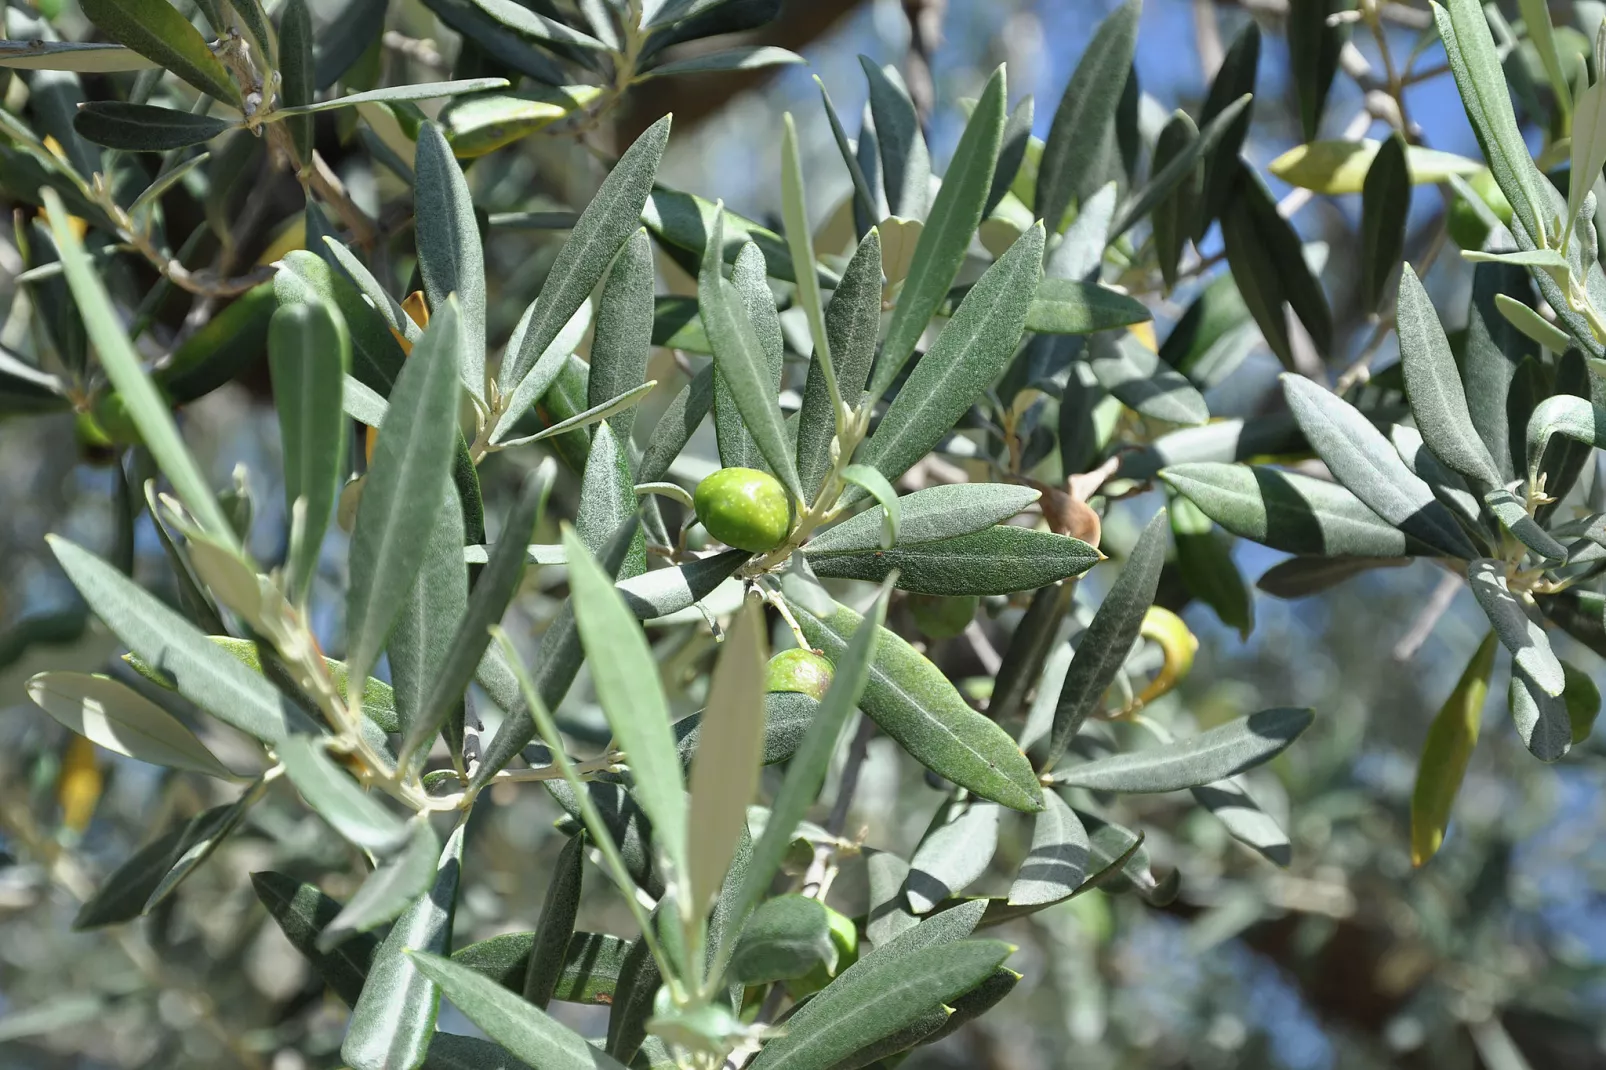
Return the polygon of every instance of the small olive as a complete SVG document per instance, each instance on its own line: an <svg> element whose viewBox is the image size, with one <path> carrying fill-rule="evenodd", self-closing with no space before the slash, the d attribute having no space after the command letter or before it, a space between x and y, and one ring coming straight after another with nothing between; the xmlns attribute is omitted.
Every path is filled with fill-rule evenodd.
<svg viewBox="0 0 1606 1070"><path fill-rule="evenodd" d="M1458 195L1452 199L1447 218L1447 233L1462 249L1480 250L1488 235L1489 227L1474 206ZM1509 225L1513 214L1512 208L1489 170L1483 169L1471 175L1467 181L1470 187L1501 222Z"/></svg>
<svg viewBox="0 0 1606 1070"><path fill-rule="evenodd" d="M810 650L792 648L776 654L766 666L765 687L766 692L796 692L805 694L817 700L822 700L833 679L834 670L830 661Z"/></svg>
<svg viewBox="0 0 1606 1070"><path fill-rule="evenodd" d="M774 477L758 470L743 468L723 468L702 479L695 492L694 505L698 518L711 536L732 547L756 553L767 552L781 545L791 530L794 514L791 498L783 485Z"/></svg>
<svg viewBox="0 0 1606 1070"><path fill-rule="evenodd" d="M975 615L979 602L978 596L946 596L915 594L909 597L908 604L916 627L926 636L933 639L943 639L952 638L963 633Z"/></svg>

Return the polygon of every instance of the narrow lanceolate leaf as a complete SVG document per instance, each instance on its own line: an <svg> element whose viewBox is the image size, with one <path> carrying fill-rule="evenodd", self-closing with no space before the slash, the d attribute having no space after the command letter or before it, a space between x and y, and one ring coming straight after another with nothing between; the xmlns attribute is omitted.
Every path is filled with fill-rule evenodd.
<svg viewBox="0 0 1606 1070"><path fill-rule="evenodd" d="M1289 184L1327 195L1363 193L1366 179L1389 142L1363 138L1356 140L1325 140L1296 146L1266 165L1268 171ZM1405 181L1412 185L1445 183L1475 173L1482 168L1482 161L1418 146L1405 146L1404 151Z"/></svg>
<svg viewBox="0 0 1606 1070"><path fill-rule="evenodd" d="M123 401L147 448L172 484L182 502L206 532L230 549L238 550L237 537L218 506L205 477L184 444L165 401L145 373L123 325L56 192L47 188L41 192L66 278L90 340L111 383ZM171 11L165 0L149 1Z"/></svg>
<svg viewBox="0 0 1606 1070"><path fill-rule="evenodd" d="M1053 232L1058 232L1071 202L1087 198L1104 179L1102 146L1116 118L1116 113L1132 64L1141 9L1141 0L1128 0L1106 17L1092 36L1067 85L1055 113L1039 164L1035 201L1036 213Z"/></svg>
<svg viewBox="0 0 1606 1070"><path fill-rule="evenodd" d="M939 903L961 892L986 872L998 843L998 831L1002 810L996 803L965 799L950 798L938 811L911 860L904 887L905 896L912 913L918 915L928 913Z"/></svg>
<svg viewBox="0 0 1606 1070"><path fill-rule="evenodd" d="M1194 736L1142 750L1101 758L1059 771L1054 776L1055 783L1101 791L1148 793L1187 789L1223 780L1269 761L1289 746L1313 721L1313 711L1301 708L1273 708L1240 718Z"/></svg>
<svg viewBox="0 0 1606 1070"><path fill-rule="evenodd" d="M1200 227L1199 216L1202 210L1203 180L1202 162L1228 133L1236 130L1239 117L1250 105L1251 98L1247 93L1227 103L1223 109L1208 118L1196 139L1189 141L1163 165L1157 157L1152 178L1123 208L1109 230L1109 240L1113 241L1153 210L1151 221L1158 222L1160 203L1174 197L1178 199L1177 225L1184 227L1181 233L1167 241L1179 243L1196 234ZM1186 127L1193 126L1190 118Z"/></svg>
<svg viewBox="0 0 1606 1070"><path fill-rule="evenodd" d="M722 50L661 64L645 72L641 77L674 76L696 73L752 70L781 65L801 64L807 62L803 57L786 49L773 46L748 46Z"/></svg>
<svg viewBox="0 0 1606 1070"><path fill-rule="evenodd" d="M1565 680L1560 662L1552 650L1544 627L1530 615L1528 610L1508 588L1505 564L1491 559L1479 559L1468 563L1468 581L1479 604L1489 618L1502 644L1512 655L1517 667L1547 696L1556 697L1563 693Z"/></svg>
<svg viewBox="0 0 1606 1070"><path fill-rule="evenodd" d="M583 836L575 835L565 844L554 867L542 908L542 912L527 955L526 967L521 981L523 997L537 1007L546 1008L563 979L566 964L565 953L575 937L575 924L581 902L586 843Z"/></svg>
<svg viewBox="0 0 1606 1070"><path fill-rule="evenodd" d="M383 855L395 851L408 836L410 831L405 821L384 806L377 797L361 788L325 750L326 737L299 735L284 740L276 749L287 775L308 805L348 841L365 850Z"/></svg>
<svg viewBox="0 0 1606 1070"><path fill-rule="evenodd" d="M644 229L638 229L627 239L611 267L598 304L595 329L590 354L587 401L588 409L595 409L646 384L647 361L650 353L654 311L653 291L654 275L651 244ZM625 442L629 442L637 413L627 408L607 417L615 433Z"/></svg>
<svg viewBox="0 0 1606 1070"><path fill-rule="evenodd" d="M836 377L818 278L816 273L811 231L808 220L806 194L794 120L788 111L783 119L781 186L784 228L797 279L798 297L803 306L814 345L813 362L818 364L826 382L835 390Z"/></svg>
<svg viewBox="0 0 1606 1070"><path fill-rule="evenodd" d="M400 729L409 738L419 729L433 684L440 679L453 633L465 614L468 596L468 575L463 553L464 523L458 498L446 489L431 519L428 542L385 648L393 685ZM461 689L449 701L453 709L462 710ZM456 738L449 740L454 752L459 748Z"/></svg>
<svg viewBox="0 0 1606 1070"><path fill-rule="evenodd" d="M1030 488L1008 484L944 484L899 497L900 528L897 545L906 546L982 532L1015 516L1038 499L1041 494ZM874 550L880 547L881 519L878 509L860 513L815 536L806 546L810 553L831 554Z"/></svg>
<svg viewBox="0 0 1606 1070"><path fill-rule="evenodd" d="M1428 448L1450 468L1488 489L1501 483L1500 474L1491 454L1473 426L1460 373L1434 307L1412 268L1406 264L1401 277L1397 313L1404 382L1415 422Z"/></svg>
<svg viewBox="0 0 1606 1070"><path fill-rule="evenodd" d="M670 119L667 115L652 126L625 152L577 221L548 274L548 281L535 303L518 349L503 365L499 384L506 394L522 380L594 288L625 241L636 229L669 134Z"/></svg>
<svg viewBox="0 0 1606 1070"><path fill-rule="evenodd" d="M85 16L107 36L139 53L199 89L227 103L240 105L240 91L201 35L176 8L165 0L87 0L80 5Z"/></svg>
<svg viewBox="0 0 1606 1070"><path fill-rule="evenodd" d="M998 941L967 940L920 948L891 961L881 960L877 969L846 972L812 1000L807 1014L793 1015L785 1034L769 1042L749 1065L755 1070L826 1070L866 1046L895 1033L981 983L1010 955L1011 946Z"/></svg>
<svg viewBox="0 0 1606 1070"><path fill-rule="evenodd" d="M1026 329L1037 333L1078 335L1110 330L1152 320L1152 314L1140 301L1103 286L1071 278L1046 278L1041 281L1027 316Z"/></svg>
<svg viewBox="0 0 1606 1070"><path fill-rule="evenodd" d="M1235 198L1235 188L1243 181L1234 175L1243 169L1240 158L1252 117L1252 106L1243 111L1225 130L1220 141L1207 157L1201 209L1196 218L1195 242L1200 241L1212 221L1225 217L1226 206ZM1255 90L1261 46L1260 24L1248 19L1228 48L1209 90L1201 116L1201 123L1207 125L1230 106Z"/></svg>
<svg viewBox="0 0 1606 1070"><path fill-rule="evenodd" d="M966 126L940 190L923 224L897 304L891 316L870 393L878 397L890 386L907 361L956 276L981 218L999 151L1006 117L1006 87L1003 67L994 71ZM894 207L894 214L911 215ZM883 131L883 152L887 144Z"/></svg>
<svg viewBox="0 0 1606 1070"><path fill-rule="evenodd" d="M718 378L726 385L746 427L767 464L795 496L803 497L796 466L785 440L786 433L764 348L735 285L718 274L717 261L710 258L711 272L706 265L699 283L699 296L704 322L713 350Z"/></svg>
<svg viewBox="0 0 1606 1070"><path fill-rule="evenodd" d="M1275 819L1263 809L1250 792L1242 778L1232 777L1190 789L1194 800L1220 821L1232 837L1258 853L1274 864L1285 868L1291 863L1292 847L1288 834Z"/></svg>
<svg viewBox="0 0 1606 1070"><path fill-rule="evenodd" d="M1073 538L1020 527L1005 525L951 538L834 553L807 552L807 560L818 576L879 581L895 570L899 573L896 584L899 589L937 595L1001 594L1030 590L1085 572L1104 557L1092 546Z"/></svg>
<svg viewBox="0 0 1606 1070"><path fill-rule="evenodd" d="M415 233L419 271L430 310L444 309L449 294L456 295L462 335L458 369L465 386L477 397L485 397L486 291L483 250L470 192L463 174L438 124L426 123L419 128L415 166Z"/></svg>
<svg viewBox="0 0 1606 1070"><path fill-rule="evenodd" d="M97 101L83 105L74 116L72 129L82 137L97 144L116 149L147 152L164 152L204 143L240 125L239 120L210 117L162 107L113 101Z"/></svg>
<svg viewBox="0 0 1606 1070"><path fill-rule="evenodd" d="M314 32L310 12L305 0L291 0L283 6L278 33L281 97L285 106L299 106L312 103L316 93L316 65L314 53ZM314 124L310 118L300 117L288 121L299 165L305 167L312 163Z"/></svg>
<svg viewBox="0 0 1606 1070"><path fill-rule="evenodd" d="M1348 490L1338 484L1272 468L1215 462L1174 464L1161 470L1160 477L1226 530L1283 552L1326 556L1399 557L1411 551L1405 533L1386 522Z"/></svg>
<svg viewBox="0 0 1606 1070"><path fill-rule="evenodd" d="M464 613L434 671L426 680L427 698L406 730L401 752L403 768L416 767L427 755L430 742L458 702L480 663L490 641L489 627L499 621L518 588L526 558L525 544L533 532L556 473L555 462L549 459L527 476L518 497L507 517L496 545L475 582ZM437 623L440 628L450 627L451 621Z"/></svg>
<svg viewBox="0 0 1606 1070"><path fill-rule="evenodd" d="M579 505L575 519L575 527L583 543L593 549L603 546L620 525L638 515L638 504L630 474L628 452L605 422L594 433L583 471ZM629 554L614 575L621 579L639 576L646 571L647 563L644 538L639 529L631 542Z"/></svg>
<svg viewBox="0 0 1606 1070"><path fill-rule="evenodd" d="M1595 407L1589 400L1567 394L1558 394L1542 401L1534 408L1527 425L1526 438L1527 471L1531 483L1539 478L1541 462L1552 437L1558 435L1596 447L1606 443L1606 409Z"/></svg>
<svg viewBox="0 0 1606 1070"><path fill-rule="evenodd" d="M1494 297L1494 305L1506 322L1527 338L1554 352L1564 352L1571 343L1570 336L1542 316L1533 308L1502 293L1496 293Z"/></svg>
<svg viewBox="0 0 1606 1070"><path fill-rule="evenodd" d="M432 885L400 916L376 952L362 995L353 1009L340 1055L353 1070L410 1070L422 1066L432 1037L441 995L432 977L421 971L414 952L443 953L449 948L462 862L463 829L460 825L450 836L440 856Z"/></svg>
<svg viewBox="0 0 1606 1070"><path fill-rule="evenodd" d="M1364 415L1327 389L1305 378L1285 374L1282 378L1286 398L1295 419L1317 453L1339 481L1382 518L1412 536L1452 556L1470 558L1476 555L1473 547L1446 507L1435 499L1429 485L1406 468L1397 451Z"/></svg>
<svg viewBox="0 0 1606 1070"><path fill-rule="evenodd" d="M1090 713L1102 708L1106 692L1129 653L1155 595L1168 544L1168 516L1163 509L1146 526L1117 578L1080 640L1057 699L1052 731L1039 767L1045 772L1055 765Z"/></svg>
<svg viewBox="0 0 1606 1070"><path fill-rule="evenodd" d="M767 281L768 263L759 248L750 241L741 245L732 267L731 284L739 296L758 343L769 394L778 398L782 381L784 357L783 335L773 293ZM748 428L741 405L715 358L714 430L721 464L727 467L745 467L769 471L771 466L753 433ZM720 263L713 254L719 243L710 242L701 263L700 282L707 277L714 286Z"/></svg>
<svg viewBox="0 0 1606 1070"><path fill-rule="evenodd" d="M677 874L688 875L687 810L684 783L670 727L670 716L653 656L636 619L615 589L612 581L571 528L564 533L574 615L599 700L616 740L625 752L636 783L636 797L653 825L656 842L672 863Z"/></svg>
<svg viewBox="0 0 1606 1070"><path fill-rule="evenodd" d="M995 723L973 710L936 667L894 633L882 631L860 708L923 765L976 795L1030 813L1042 808L1041 791L1030 765L1013 741ZM837 662L862 623L858 615L840 605L832 616L821 619L793 602L791 608L809 642Z"/></svg>
<svg viewBox="0 0 1606 1070"><path fill-rule="evenodd" d="M1383 305L1387 284L1403 254L1411 196L1411 177L1406 164L1406 147L1403 139L1396 133L1383 143L1367 172L1363 188L1362 207L1361 296L1367 308L1377 310Z"/></svg>
<svg viewBox="0 0 1606 1070"><path fill-rule="evenodd" d="M413 967L430 980L460 1011L514 1056L541 1070L623 1070L622 1064L590 1045L579 1035L487 977L428 950L423 948L409 955Z"/></svg>
<svg viewBox="0 0 1606 1070"><path fill-rule="evenodd" d="M1571 173L1583 176L1599 176L1606 163L1606 72L1596 72L1596 82L1580 95L1572 118ZM1583 207L1585 197L1593 187L1593 180L1570 185L1568 201L1568 219L1576 219Z"/></svg>
<svg viewBox="0 0 1606 1070"><path fill-rule="evenodd" d="M1430 860L1442 844L1454 801L1479 734L1496 648L1496 636L1492 631L1481 643L1430 726L1421 753L1411 805L1411 848L1413 864L1419 866Z"/></svg>
<svg viewBox="0 0 1606 1070"><path fill-rule="evenodd" d="M1339 55L1349 33L1348 23L1330 23L1328 18L1344 8L1343 0L1313 0L1290 6L1287 25L1287 37L1304 141L1310 142L1317 137L1326 100L1338 66Z"/></svg>
<svg viewBox="0 0 1606 1070"><path fill-rule="evenodd" d="M889 480L895 480L933 448L986 389L993 384L1013 356L1024 327L1031 300L1040 281L1044 230L1035 225L989 268L967 295L937 340L917 364L870 439L860 448L857 461L878 468ZM863 496L849 492L850 500Z"/></svg>
<svg viewBox="0 0 1606 1070"><path fill-rule="evenodd" d="M688 820L697 834L689 839L691 911L699 917L719 893L736 846L744 832L746 809L756 795L764 740L764 676L767 653L762 611L754 601L747 599L727 633L711 679L700 742L691 770Z"/></svg>
<svg viewBox="0 0 1606 1070"><path fill-rule="evenodd" d="M87 43L33 40L0 43L0 67L16 69L71 71L78 73L114 73L144 70L159 66L155 62L126 47L107 43Z"/></svg>
<svg viewBox="0 0 1606 1070"><path fill-rule="evenodd" d="M339 902L325 895L315 886L273 870L251 873L252 886L258 898L294 948L311 963L325 983L345 1004L354 1005L359 997L378 942L376 938L367 934L351 937L330 952L321 952L316 945L319 936L341 910Z"/></svg>
<svg viewBox="0 0 1606 1070"><path fill-rule="evenodd" d="M1176 286L1182 253L1194 230L1193 216L1197 210L1203 175L1197 160L1177 184L1176 188L1153 205L1150 217L1158 266L1168 289ZM1155 144L1152 169L1158 175L1182 157L1198 141L1198 129L1191 117L1179 108L1161 130Z"/></svg>
<svg viewBox="0 0 1606 1070"><path fill-rule="evenodd" d="M318 937L319 950L329 951L353 935L369 931L393 920L428 891L437 874L441 843L424 820L414 820L407 843L395 857L370 874L342 910Z"/></svg>
<svg viewBox="0 0 1606 1070"><path fill-rule="evenodd" d="M1045 792L1045 808L1035 817L1030 851L1010 887L1008 903L1013 906L1036 906L1057 902L1071 895L1083 884L1089 868L1090 850L1087 833L1077 816L1055 791Z"/></svg>
<svg viewBox="0 0 1606 1070"><path fill-rule="evenodd" d="M257 795L249 790L236 802L208 809L140 848L109 875L101 886L81 907L72 923L74 930L87 930L132 920L143 915L175 889L180 881L204 861L220 842L235 829Z"/></svg>
<svg viewBox="0 0 1606 1070"><path fill-rule="evenodd" d="M1533 161L1516 120L1504 72L1482 4L1475 0L1447 0L1446 5L1433 7L1440 37L1466 113L1499 187L1513 207L1515 221L1534 245L1543 244L1550 225L1551 197L1560 198L1544 188L1547 181Z"/></svg>
<svg viewBox="0 0 1606 1070"><path fill-rule="evenodd" d="M427 550L437 511L446 489L457 435L459 349L462 344L455 302L450 301L435 311L427 331L406 362L391 393L386 417L376 442L352 536L350 586L347 599L348 665L355 676L365 677L383 649Z"/></svg>
<svg viewBox="0 0 1606 1070"><path fill-rule="evenodd" d="M697 374L676 396L660 417L637 465L636 476L639 483L657 482L662 479L708 413L712 405L714 392L713 367L711 363Z"/></svg>
<svg viewBox="0 0 1606 1070"><path fill-rule="evenodd" d="M880 236L873 227L860 242L824 312L824 329L829 340L839 393L845 405L856 409L861 403L879 338L881 318L882 273ZM806 499L815 496L831 466L830 447L837 430L823 368L811 361L798 418L796 457Z"/></svg>
<svg viewBox="0 0 1606 1070"><path fill-rule="evenodd" d="M316 569L323 536L333 512L343 474L348 433L343 418L344 379L352 358L350 340L340 315L323 303L288 304L275 312L269 326L268 351L284 456L284 476L287 515L292 517L293 534L289 559L286 565L286 586L298 600L304 600Z"/></svg>
<svg viewBox="0 0 1606 1070"><path fill-rule="evenodd" d="M990 216L1013 184L1024 160L1031 141L1035 107L1033 97L1029 94L1020 99L1011 111L1002 136L999 155L983 212L983 218Z"/></svg>
<svg viewBox="0 0 1606 1070"><path fill-rule="evenodd" d="M264 742L275 743L292 732L316 731L310 720L277 692L262 676L251 671L178 614L108 564L61 537L46 536L58 562L94 612L142 661L157 668L179 693L228 724Z"/></svg>
<svg viewBox="0 0 1606 1070"><path fill-rule="evenodd" d="M67 728L116 753L150 763L226 779L235 777L181 721L125 684L105 675L67 672L45 672L32 677L26 686L29 698Z"/></svg>
<svg viewBox="0 0 1606 1070"><path fill-rule="evenodd" d="M357 106L362 104L428 100L507 88L509 84L506 78L490 77L423 83L412 83L358 92L294 108L287 107L276 109L271 118L277 120Z"/></svg>
<svg viewBox="0 0 1606 1070"><path fill-rule="evenodd" d="M820 792L845 723L860 702L871 677L879 646L889 634L882 629L891 590L886 584L863 622L867 628L829 654L836 670L831 684L795 752L762 833L754 847L737 898L728 913L719 941L719 953L727 958L734 949L737 933L752 909L768 891L791 845L794 831Z"/></svg>
<svg viewBox="0 0 1606 1070"><path fill-rule="evenodd" d="M1245 302L1268 343L1285 368L1293 368L1292 347L1282 306L1290 306L1307 330L1319 354L1326 355L1332 347L1332 316L1324 291L1305 259L1300 237L1290 223L1279 214L1273 197L1259 174L1242 162L1234 162L1238 178L1221 213L1222 237L1231 273Z"/></svg>
<svg viewBox="0 0 1606 1070"><path fill-rule="evenodd" d="M1099 334L1090 339L1088 364L1099 384L1129 408L1152 419L1184 425L1201 425L1209 420L1209 411L1203 396L1182 374L1161 360L1158 355L1131 334L1117 336Z"/></svg>
<svg viewBox="0 0 1606 1070"><path fill-rule="evenodd" d="M908 92L894 68L883 69L861 54L860 62L869 84L869 109L873 117L883 176L883 185L889 213L902 218L924 219L928 205L930 173L930 158L918 115Z"/></svg>

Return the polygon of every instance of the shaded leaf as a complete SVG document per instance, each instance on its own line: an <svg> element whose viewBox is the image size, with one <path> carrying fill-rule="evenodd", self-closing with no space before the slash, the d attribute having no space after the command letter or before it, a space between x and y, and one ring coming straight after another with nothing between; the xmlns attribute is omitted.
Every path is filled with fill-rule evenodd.
<svg viewBox="0 0 1606 1070"><path fill-rule="evenodd" d="M99 145L130 151L163 152L200 144L240 125L238 120L212 117L160 107L112 101L95 101L83 105L74 116L73 127L80 136Z"/></svg>
<svg viewBox="0 0 1606 1070"><path fill-rule="evenodd" d="M1313 721L1313 711L1301 708L1272 708L1234 720L1196 735L1136 751L1103 757L1056 772L1055 783L1101 791L1126 792L1162 792L1197 787L1234 776L1270 760L1292 743Z"/></svg>

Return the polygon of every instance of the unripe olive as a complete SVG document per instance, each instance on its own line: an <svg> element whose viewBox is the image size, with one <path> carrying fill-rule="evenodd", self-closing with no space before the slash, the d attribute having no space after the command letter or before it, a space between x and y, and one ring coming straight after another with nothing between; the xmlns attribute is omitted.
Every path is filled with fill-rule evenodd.
<svg viewBox="0 0 1606 1070"><path fill-rule="evenodd" d="M1457 195L1452 201L1447 215L1447 230L1450 237L1463 249L1480 250L1487 237L1489 228L1473 205ZM1509 224L1514 212L1489 169L1481 169L1468 178L1469 186L1502 223Z"/></svg>
<svg viewBox="0 0 1606 1070"><path fill-rule="evenodd" d="M979 596L947 596L914 594L909 596L908 603L915 625L926 636L933 639L948 639L962 634L973 618L979 603Z"/></svg>
<svg viewBox="0 0 1606 1070"><path fill-rule="evenodd" d="M782 544L791 530L794 514L792 501L784 486L773 476L757 470L745 468L722 468L702 480L695 491L694 504L698 518L711 536L732 547L755 553L767 552Z"/></svg>
<svg viewBox="0 0 1606 1070"><path fill-rule="evenodd" d="M766 669L765 688L766 692L796 692L808 695L816 700L822 700L834 677L834 670L830 661L813 651L800 648L792 648L776 654L769 662Z"/></svg>

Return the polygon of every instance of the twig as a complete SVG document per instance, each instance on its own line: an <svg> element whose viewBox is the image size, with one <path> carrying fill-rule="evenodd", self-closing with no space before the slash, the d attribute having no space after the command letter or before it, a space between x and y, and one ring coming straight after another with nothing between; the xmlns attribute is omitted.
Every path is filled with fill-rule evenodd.
<svg viewBox="0 0 1606 1070"><path fill-rule="evenodd" d="M1437 585L1413 621L1411 627L1395 646L1392 655L1396 662L1408 662L1418 651L1449 607L1462 585L1462 577L1454 573L1447 573L1440 578Z"/></svg>

